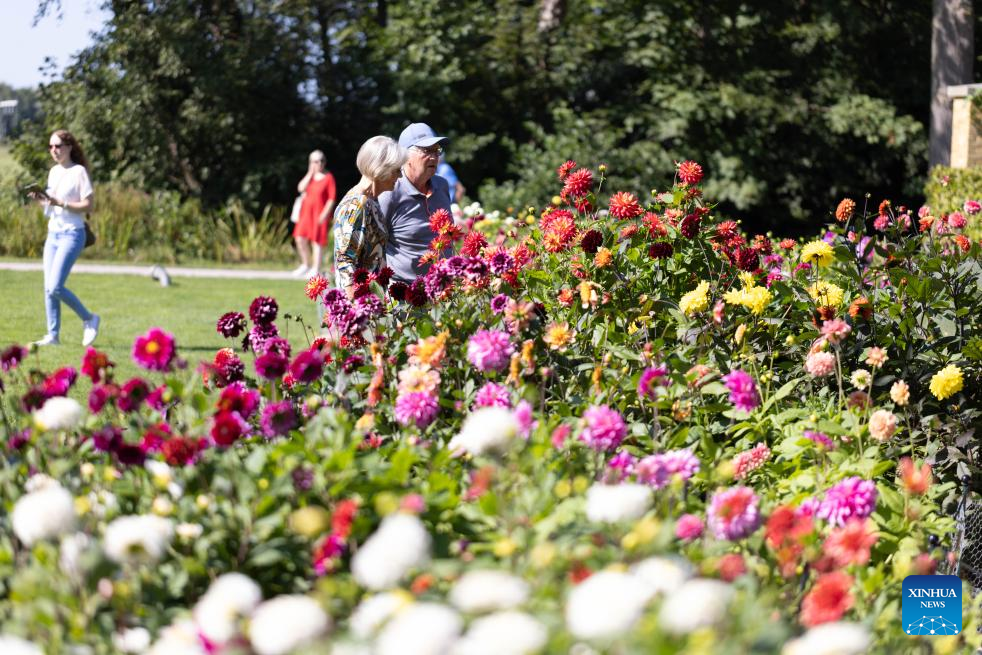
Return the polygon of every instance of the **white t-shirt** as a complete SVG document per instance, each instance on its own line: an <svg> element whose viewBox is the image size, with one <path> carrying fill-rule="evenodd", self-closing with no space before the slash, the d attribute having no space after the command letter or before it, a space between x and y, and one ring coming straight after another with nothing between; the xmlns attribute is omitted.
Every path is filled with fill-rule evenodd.
<svg viewBox="0 0 982 655"><path fill-rule="evenodd" d="M92 195L93 191L88 174L84 166L77 164L67 167L57 164L49 170L46 193L62 202L79 202ZM54 232L61 232L84 228L84 218L82 214L60 207L56 207L49 204L45 210L45 215L49 217L48 230Z"/></svg>

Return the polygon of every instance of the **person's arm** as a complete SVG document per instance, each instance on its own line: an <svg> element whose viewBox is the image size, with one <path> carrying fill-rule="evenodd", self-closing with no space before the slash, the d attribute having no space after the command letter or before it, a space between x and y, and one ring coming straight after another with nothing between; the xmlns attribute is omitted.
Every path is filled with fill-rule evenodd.
<svg viewBox="0 0 982 655"><path fill-rule="evenodd" d="M336 203L336 188L333 176L329 173L327 173L328 178L326 186L328 199L318 219L318 224L323 223L331 216Z"/></svg>
<svg viewBox="0 0 982 655"><path fill-rule="evenodd" d="M350 296L354 290L353 276L360 258L364 242L365 230L365 207L353 200L340 207L334 223L334 255L336 271L335 286L344 290Z"/></svg>
<svg viewBox="0 0 982 655"><path fill-rule="evenodd" d="M455 190L454 201L460 204L465 194L466 189L462 183L457 179L455 186Z"/></svg>
<svg viewBox="0 0 982 655"><path fill-rule="evenodd" d="M308 167L308 170L306 174L299 183L297 188L299 193L304 193L312 180L315 172L315 164L310 163Z"/></svg>

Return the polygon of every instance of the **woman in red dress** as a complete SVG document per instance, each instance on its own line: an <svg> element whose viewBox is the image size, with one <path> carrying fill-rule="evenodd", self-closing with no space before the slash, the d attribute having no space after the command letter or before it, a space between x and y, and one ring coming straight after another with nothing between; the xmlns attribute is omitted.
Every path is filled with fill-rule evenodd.
<svg viewBox="0 0 982 655"><path fill-rule="evenodd" d="M298 277L309 277L315 275L320 271L322 252L327 243L333 212L336 202L336 187L334 177L325 169L325 157L322 151L316 150L310 154L308 172L298 185L298 190L303 196L299 218L294 229L293 234L302 264L292 273ZM308 256L308 243L313 251Z"/></svg>

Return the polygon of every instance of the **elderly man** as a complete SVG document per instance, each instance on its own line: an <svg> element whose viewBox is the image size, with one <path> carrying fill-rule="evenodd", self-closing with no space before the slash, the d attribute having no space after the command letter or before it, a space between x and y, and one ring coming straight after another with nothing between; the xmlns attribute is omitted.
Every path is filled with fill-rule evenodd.
<svg viewBox="0 0 982 655"><path fill-rule="evenodd" d="M429 216L439 208L451 212L451 202L448 182L442 177L435 175L446 138L437 136L429 126L423 123L413 123L404 129L399 138L399 145L407 150L408 158L402 169L402 176L397 180L393 191L381 194L379 202L388 233L385 251L387 265L394 271L394 279L408 283L427 272L428 264L420 265L420 259L427 251L434 236L429 226ZM447 256L453 253L445 251L442 255Z"/></svg>

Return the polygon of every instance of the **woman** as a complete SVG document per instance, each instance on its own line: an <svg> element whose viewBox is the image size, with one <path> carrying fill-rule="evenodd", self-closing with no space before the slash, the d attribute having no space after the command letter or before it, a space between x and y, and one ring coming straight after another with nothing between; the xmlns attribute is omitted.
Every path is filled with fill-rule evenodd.
<svg viewBox="0 0 982 655"><path fill-rule="evenodd" d="M65 302L83 321L83 347L96 341L101 317L90 312L65 285L72 267L84 248L86 235L84 215L93 210L93 190L87 170L88 162L81 147L73 135L65 130L57 130L49 138L49 151L56 164L50 169L45 193L35 192L31 196L41 204L48 219L48 231L43 253L44 284L47 321L47 335L34 344L41 346L60 344L61 302Z"/></svg>
<svg viewBox="0 0 982 655"><path fill-rule="evenodd" d="M392 139L384 136L375 136L364 142L357 155L356 165L362 176L361 181L344 195L335 213L334 242L334 253L336 269L336 286L346 291L350 296L354 290L353 273L359 269L364 269L369 272L377 272L385 266L385 246L387 234L378 199L379 195L392 190L401 173L401 169L407 158L407 152Z"/></svg>
<svg viewBox="0 0 982 655"><path fill-rule="evenodd" d="M302 264L292 272L295 277L308 277L318 273L321 265L322 250L326 243L336 199L336 189L334 177L325 169L325 157L323 151L315 150L310 155L307 173L298 185L298 192L303 195L299 218L293 233ZM308 245L312 248L312 253L308 257Z"/></svg>

